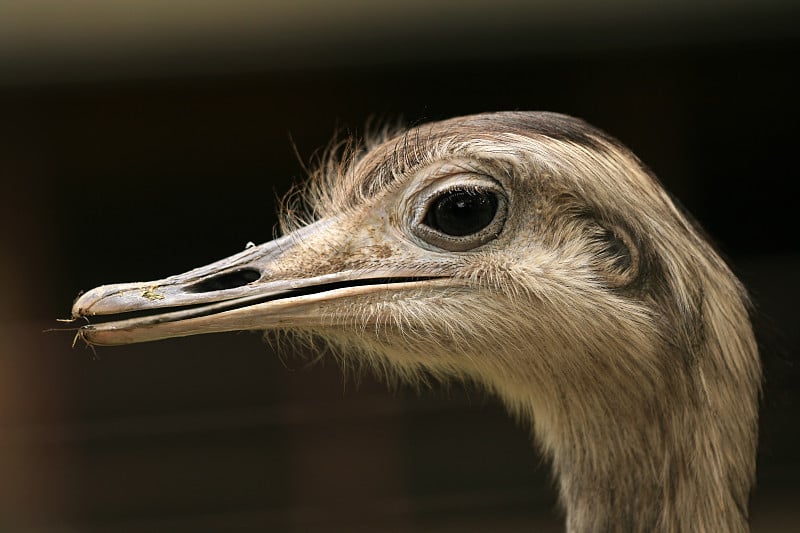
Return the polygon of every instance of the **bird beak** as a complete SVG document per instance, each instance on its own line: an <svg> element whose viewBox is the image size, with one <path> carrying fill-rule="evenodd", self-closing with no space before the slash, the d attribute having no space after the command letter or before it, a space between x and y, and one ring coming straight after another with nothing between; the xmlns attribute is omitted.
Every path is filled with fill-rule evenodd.
<svg viewBox="0 0 800 533"><path fill-rule="evenodd" d="M185 273L154 281L100 286L81 295L72 306L72 319L85 318L94 322L79 329L78 336L91 345L118 345L215 332L243 330L335 326L365 319L354 309L348 317L347 306L338 306L332 311L331 304L359 298L380 296L379 292L409 290L443 282L445 276L424 272L425 268L398 268L386 266L390 263L409 265L408 261L388 261L387 244L382 244L383 253L375 257L376 244L370 241L367 232L330 231L337 221L325 220L310 225L282 238L257 246L252 246L235 255ZM331 235L347 234L347 243L331 242ZM416 261L422 266L427 261Z"/></svg>

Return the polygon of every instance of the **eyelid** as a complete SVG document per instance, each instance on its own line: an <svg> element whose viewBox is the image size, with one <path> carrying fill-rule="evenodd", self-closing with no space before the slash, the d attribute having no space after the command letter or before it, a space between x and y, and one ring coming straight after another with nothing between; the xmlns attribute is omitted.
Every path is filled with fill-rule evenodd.
<svg viewBox="0 0 800 533"><path fill-rule="evenodd" d="M406 192L408 198L415 196L431 188L436 188L438 184L452 180L465 177L474 176L488 180L495 181L486 169L477 161L467 158L461 159L450 159L446 161L436 161L415 169L409 187Z"/></svg>

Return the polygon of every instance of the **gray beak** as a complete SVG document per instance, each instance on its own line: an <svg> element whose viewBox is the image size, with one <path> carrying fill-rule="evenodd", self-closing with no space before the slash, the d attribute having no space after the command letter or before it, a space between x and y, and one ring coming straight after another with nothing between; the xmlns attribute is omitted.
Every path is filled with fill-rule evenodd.
<svg viewBox="0 0 800 533"><path fill-rule="evenodd" d="M427 267L431 263L420 257L406 257L407 261L398 261L396 246L394 256L365 263L348 261L355 246L367 255L374 244L366 236L335 230L334 235L347 234L347 244L331 242L331 228L338 223L332 220L322 220L276 240L246 249L235 255L185 273L149 282L104 285L88 291L76 300L72 309L72 319L85 318L93 323L80 328L78 336L91 345L118 345L215 332L262 329L330 327L353 322L364 315L356 310L348 313L347 306L337 305L331 313L331 305L356 298L365 299L384 296L387 291L411 290L444 283L448 277ZM404 269L389 265L405 264Z"/></svg>

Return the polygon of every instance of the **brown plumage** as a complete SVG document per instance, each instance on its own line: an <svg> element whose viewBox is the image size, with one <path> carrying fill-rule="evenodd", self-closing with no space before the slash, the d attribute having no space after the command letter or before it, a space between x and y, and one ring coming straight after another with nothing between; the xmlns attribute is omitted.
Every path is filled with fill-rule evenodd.
<svg viewBox="0 0 800 533"><path fill-rule="evenodd" d="M760 363L749 319L746 292L722 260L639 160L615 139L577 119L550 113L513 112L468 116L422 126L349 151L344 160L330 159L285 209L285 236L205 267L158 281L97 287L74 303L73 317L105 316L109 321L83 327L78 334L89 344L117 344L235 329L287 330L300 338L324 340L342 360L368 364L386 376L416 382L429 376L478 382L500 397L513 415L531 422L537 446L552 460L569 531L746 531L748 496L754 478ZM133 319L118 314L139 311Z"/></svg>

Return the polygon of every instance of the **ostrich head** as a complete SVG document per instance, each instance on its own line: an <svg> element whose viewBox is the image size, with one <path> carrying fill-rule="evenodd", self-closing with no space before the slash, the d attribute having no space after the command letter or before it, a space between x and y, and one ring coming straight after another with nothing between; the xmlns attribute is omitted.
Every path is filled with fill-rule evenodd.
<svg viewBox="0 0 800 533"><path fill-rule="evenodd" d="M90 317L96 323L82 327L78 335L89 344L111 345L222 331L254 329L285 331L327 342L338 357L367 363L388 376L414 381L435 377L475 381L499 396L514 415L531 421L536 442L553 463L569 531L746 531L747 501L754 474L760 364L748 316L745 291L721 259L638 159L615 139L577 119L550 113L512 112L469 116L428 124L354 150L343 160L331 160L312 177L299 202L289 202L284 219L285 236L192 271L157 281L101 286L82 295L74 304L72 317Z"/></svg>

